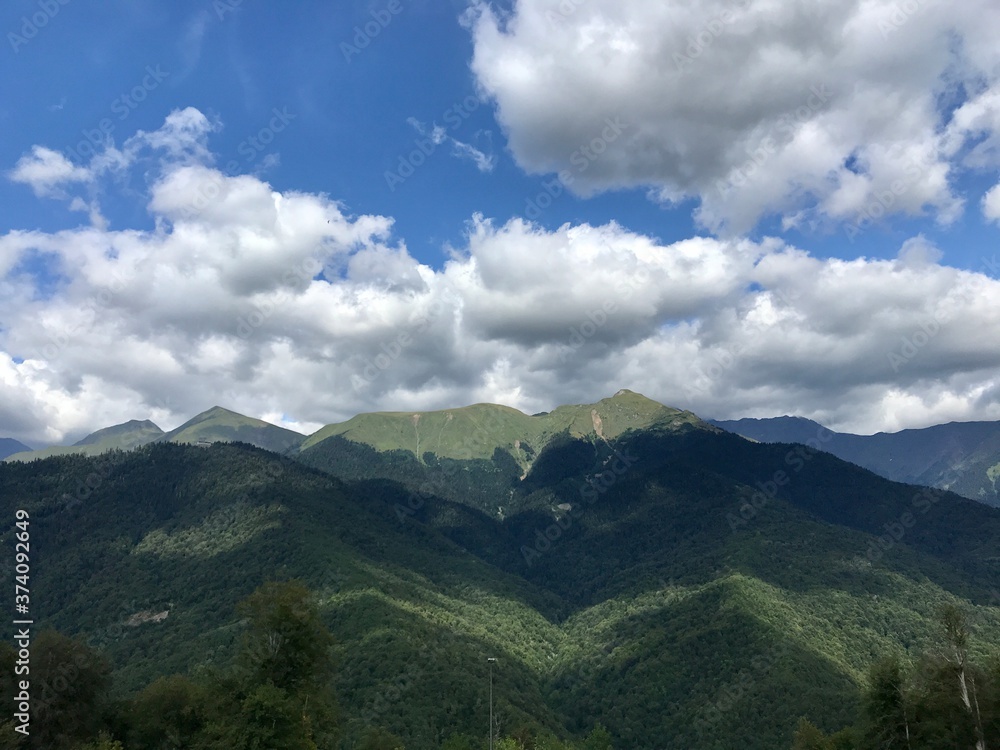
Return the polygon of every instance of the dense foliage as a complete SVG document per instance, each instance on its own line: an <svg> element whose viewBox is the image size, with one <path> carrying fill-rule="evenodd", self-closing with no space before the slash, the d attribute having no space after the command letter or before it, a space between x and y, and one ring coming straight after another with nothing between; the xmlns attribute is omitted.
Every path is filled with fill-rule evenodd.
<svg viewBox="0 0 1000 750"><path fill-rule="evenodd" d="M969 654L971 632L965 613L949 604L941 612L941 640L938 648L923 654L915 661L907 661L896 655L887 655L873 665L860 697L863 711L859 722L828 737L805 718L801 719L793 743L793 750L948 750L956 748L983 750L1000 746L1000 662L991 659L988 667L974 663Z"/></svg>

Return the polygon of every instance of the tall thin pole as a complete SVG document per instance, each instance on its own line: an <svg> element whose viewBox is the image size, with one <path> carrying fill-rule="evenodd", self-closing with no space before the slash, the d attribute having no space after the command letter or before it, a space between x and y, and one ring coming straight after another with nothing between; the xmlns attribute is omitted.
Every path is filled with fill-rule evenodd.
<svg viewBox="0 0 1000 750"><path fill-rule="evenodd" d="M490 680L489 703L489 746L490 750L493 750L494 735L493 720L493 668L496 658L488 658L488 662L490 667Z"/></svg>

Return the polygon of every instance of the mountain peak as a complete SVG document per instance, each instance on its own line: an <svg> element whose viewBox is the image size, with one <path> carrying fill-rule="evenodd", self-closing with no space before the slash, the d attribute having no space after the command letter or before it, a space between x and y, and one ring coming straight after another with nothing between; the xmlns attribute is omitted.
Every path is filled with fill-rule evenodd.
<svg viewBox="0 0 1000 750"><path fill-rule="evenodd" d="M128 449L151 441L164 433L156 424L149 420L130 420L130 421L95 431L74 444L74 447L90 445L97 445L111 441L117 441L117 447Z"/></svg>
<svg viewBox="0 0 1000 750"><path fill-rule="evenodd" d="M156 424L148 420L131 420L124 423L97 430L70 446L53 446L40 450L12 454L5 460L14 461L29 461L53 456L78 454L87 455L96 455L113 450L132 450L154 441L161 437L164 433Z"/></svg>
<svg viewBox="0 0 1000 750"><path fill-rule="evenodd" d="M190 443L199 445L218 442L244 442L272 451L283 452L299 445L304 438L301 434L255 418L250 417L217 405L202 412L160 438L160 442Z"/></svg>

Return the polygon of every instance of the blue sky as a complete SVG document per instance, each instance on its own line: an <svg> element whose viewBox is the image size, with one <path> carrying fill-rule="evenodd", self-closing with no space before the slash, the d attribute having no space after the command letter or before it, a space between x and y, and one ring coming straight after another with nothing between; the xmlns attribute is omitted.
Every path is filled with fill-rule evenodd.
<svg viewBox="0 0 1000 750"><path fill-rule="evenodd" d="M476 211L503 221L526 213L551 176L525 174L505 152L503 134L489 103L481 102L470 67L471 37L460 21L465 5L460 2L399 1L400 12L363 47L355 45L356 30L387 16L389 3L301 3L286 5L248 1L233 8L208 2L115 3L102 12L70 2L4 66L2 122L9 137L2 143L2 163L11 167L36 142L82 155L100 136L100 121L110 119L117 142L139 129L155 130L172 109L194 106L224 124L210 143L223 166L235 161L238 171L260 174L277 188L329 193L353 212L391 215L413 254L424 263L441 264L444 244L460 244L465 224ZM540 223L555 228L565 222L619 223L671 241L692 235L691 206L667 211L645 200L640 189L583 200L567 194L538 216ZM454 138L485 147L499 162L491 173L479 172L472 162L454 157L447 145L439 146L411 178L393 188L387 178L423 139L409 119L444 126ZM23 185L1 183L5 227L56 229L75 226L79 217L59 206L37 200ZM150 221L143 201L110 195L107 216L114 226L137 226ZM274 107L296 118L262 150L240 147L270 123ZM150 66L169 75L140 102L133 102L129 92L148 78ZM17 2L5 14L6 27L19 33L20 18L38 10L37 2ZM261 164L268 155L279 155L280 162L269 167Z"/></svg>
<svg viewBox="0 0 1000 750"><path fill-rule="evenodd" d="M0 14L5 39L0 70L0 238L8 306L0 312L0 344L9 361L0 433L40 441L64 439L121 418L153 416L168 426L216 402L305 430L368 408L434 408L474 400L496 400L533 411L566 400L594 400L625 386L711 417L800 413L842 428L868 431L1000 415L991 369L996 338L933 334L901 371L890 356L930 319L992 332L1000 203L999 146L997 12L982 2L953 14L939 1L881 10L849 0L814 5L715 0L695 4L600 0L297 2L52 2L12 0ZM171 177L191 177L194 165L229 187L243 175L266 192L327 207L330 226L351 234L371 217L393 227L348 240L310 234L325 269L287 293L231 280L235 296L212 301L198 316L166 307L151 318L164 273L194 279L200 262L227 289L223 260L208 256L177 214L155 208ZM110 291L84 333L76 329L51 357L38 353L62 337L56 321L97 294L112 266L72 254L81 241L116 248L109 257L124 264L135 235L148 244L136 252L135 301ZM399 305L403 294L448 302L448 315L422 330L428 339L359 388L358 375L414 317ZM119 335L136 346L117 365L127 372L133 357L161 357L177 380L116 376L94 349ZM253 311L267 292L282 304L250 342L233 336L241 307ZM323 397L290 399L273 367L291 350L301 359L288 367ZM574 348L573 333L605 302L622 311ZM551 288L516 271L546 255L554 267ZM268 261L299 258L298 241L278 232ZM651 280L620 297L596 299L591 289L628 286L629 274ZM208 239L237 231L222 215L197 224ZM306 334L318 314L310 295L327 294L331 321ZM241 278L251 275L253 245L243 238L232 252L247 259ZM152 252L165 239L182 246L170 262ZM322 365L350 363L338 376Z"/></svg>

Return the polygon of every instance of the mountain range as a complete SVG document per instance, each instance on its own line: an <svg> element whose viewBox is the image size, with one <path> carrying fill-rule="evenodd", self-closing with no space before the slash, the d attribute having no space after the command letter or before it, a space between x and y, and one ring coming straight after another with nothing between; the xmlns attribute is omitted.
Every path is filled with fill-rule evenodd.
<svg viewBox="0 0 1000 750"><path fill-rule="evenodd" d="M484 404L435 412L367 414L306 437L216 408L127 452L64 455L0 464L4 518L13 518L14 502L31 514L38 622L87 638L111 658L119 695L128 696L160 675L210 668L223 662L245 626L232 607L264 580L302 578L313 590L336 641L338 691L346 742L374 725L396 732L411 750L437 749L454 732L478 736L486 715L487 657L497 658L496 710L506 732L530 726L579 737L598 721L610 729L616 748L787 748L800 715L831 731L857 720L857 690L879 654L912 658L941 641L936 612L946 602L971 612L980 656L1000 639L1000 511L950 492L899 484L810 446L811 435L797 446L752 441L626 390L608 399L530 416L507 407ZM153 434L135 425L119 435ZM9 523L0 538L8 544L15 530ZM13 576L10 555L0 565Z"/></svg>
<svg viewBox="0 0 1000 750"><path fill-rule="evenodd" d="M860 435L834 432L811 420L789 416L766 419L747 419L711 422L717 426L756 441L774 443L805 443L822 439L823 450L895 481L946 489L993 506L1000 506L1000 487L996 484L1000 474L1000 422L956 422L919 429L909 429L894 433L881 432L873 435Z"/></svg>
<svg viewBox="0 0 1000 750"><path fill-rule="evenodd" d="M563 405L551 412L530 416L512 408L488 403L431 412L386 412L361 414L344 422L331 424L308 436L215 406L166 434L150 420L135 420L96 431L71 446L56 446L34 451L9 438L0 439L0 460L25 461L67 454L95 455L114 449L129 450L153 442L173 442L205 445L216 442L243 442L276 452L297 454L307 464L323 468L325 462L346 460L340 453L357 452L357 446L368 446L379 452L410 452L420 465L415 468L422 475L435 473L424 458L431 453L437 461L460 459L492 460L497 449L506 450L523 474L532 464L540 447L561 433L574 437L591 434L610 439L629 429L644 429L674 421L699 421L695 415L659 404L625 389L596 405ZM862 435L835 432L812 420L786 416L766 419L711 420L707 423L758 442L812 445L893 481L945 489L992 506L1000 506L1000 422L951 423L897 432Z"/></svg>
<svg viewBox="0 0 1000 750"><path fill-rule="evenodd" d="M96 431L70 446L55 446L33 451L22 445L24 450L7 455L4 460L22 462L62 455L85 455L92 456L114 450L131 450L155 442L169 442L185 444L206 445L216 442L244 442L269 450L283 452L300 444L306 436L217 406L205 411L167 433L149 420L135 420Z"/></svg>

